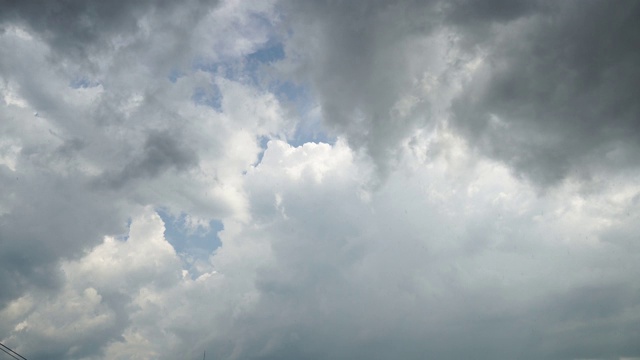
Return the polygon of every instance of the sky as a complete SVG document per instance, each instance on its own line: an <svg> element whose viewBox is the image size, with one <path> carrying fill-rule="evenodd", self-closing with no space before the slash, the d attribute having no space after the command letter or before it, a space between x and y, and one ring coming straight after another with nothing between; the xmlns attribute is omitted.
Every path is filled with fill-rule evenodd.
<svg viewBox="0 0 640 360"><path fill-rule="evenodd" d="M0 341L30 360L183 359L211 359L532 359L640 359L640 39L640 1L444 0L349 1L239 0L132 1L116 0L22 1L0 0Z"/></svg>

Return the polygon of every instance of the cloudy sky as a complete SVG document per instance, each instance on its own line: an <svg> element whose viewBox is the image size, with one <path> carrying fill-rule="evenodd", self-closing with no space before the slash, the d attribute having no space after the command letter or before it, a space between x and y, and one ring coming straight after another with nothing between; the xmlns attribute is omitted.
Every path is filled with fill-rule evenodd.
<svg viewBox="0 0 640 360"><path fill-rule="evenodd" d="M0 1L0 341L29 359L198 359L228 359L640 359L640 6L640 1L433 0L361 1L233 0L139 1Z"/></svg>

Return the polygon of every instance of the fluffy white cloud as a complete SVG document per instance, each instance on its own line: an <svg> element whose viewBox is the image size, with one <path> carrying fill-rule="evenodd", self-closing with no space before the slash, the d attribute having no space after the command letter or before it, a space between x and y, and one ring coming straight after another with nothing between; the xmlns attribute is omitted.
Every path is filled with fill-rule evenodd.
<svg viewBox="0 0 640 360"><path fill-rule="evenodd" d="M401 168L376 190L369 189L370 164L360 161L342 140L333 146L311 143L295 148L280 141L271 141L260 164L246 174L245 185L251 210L250 221L226 220L220 237L224 243L209 260L214 269L194 279L183 273L178 257L163 237L163 222L150 208L132 220L128 238L109 237L79 260L64 263L65 285L53 299L42 301L31 295L17 299L4 310L3 317L14 324L9 341L48 338L47 349L65 349L65 355L80 358L88 343L103 347L105 358L155 358L196 357L205 350L215 358L278 358L313 357L342 358L387 358L395 354L407 358L470 356L477 347L485 348L484 357L508 356L564 358L585 356L598 349L591 343L614 331L624 331L607 343L633 350L638 288L630 286L639 259L630 246L605 240L609 229L634 225L634 219L618 217L624 211L633 211L638 190L629 181L626 189L611 189L597 195L579 193L571 185L540 197L531 186L518 182L501 164L477 159L460 140L445 133L421 142L424 146L438 142L447 149L427 163L415 157L415 149L404 152ZM70 336L71 325L85 334L102 334L102 341ZM59 325L56 338L45 335Z"/></svg>

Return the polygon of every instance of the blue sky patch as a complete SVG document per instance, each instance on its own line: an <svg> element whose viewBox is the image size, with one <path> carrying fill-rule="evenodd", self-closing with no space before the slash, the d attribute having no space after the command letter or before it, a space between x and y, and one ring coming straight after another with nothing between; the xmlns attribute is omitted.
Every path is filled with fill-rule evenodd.
<svg viewBox="0 0 640 360"><path fill-rule="evenodd" d="M80 77L73 79L69 84L70 87L74 89L87 88L91 88L100 85L100 82L96 81L93 81L84 77Z"/></svg>
<svg viewBox="0 0 640 360"><path fill-rule="evenodd" d="M196 262L201 261L207 262L210 255L222 244L217 234L223 229L223 225L221 221L215 220L209 222L209 228L207 230L200 228L195 231L188 229L186 222L186 213L176 217L164 209L155 209L165 224L165 238L174 248L182 260L186 269L193 275L198 275L198 271L195 268Z"/></svg>
<svg viewBox="0 0 640 360"><path fill-rule="evenodd" d="M172 69L169 74L168 77L169 80L173 83L174 83L180 78L186 75L185 74L183 71L182 71L178 69Z"/></svg>
<svg viewBox="0 0 640 360"><path fill-rule="evenodd" d="M209 88L196 88L192 96L192 101L199 105L205 105L213 108L220 112L222 109L222 94L218 87L215 83L211 83Z"/></svg>
<svg viewBox="0 0 640 360"><path fill-rule="evenodd" d="M268 64L284 59L285 57L284 47L283 47L282 43L275 43L275 44L264 47L250 54L246 57L248 61L256 61L264 64Z"/></svg>

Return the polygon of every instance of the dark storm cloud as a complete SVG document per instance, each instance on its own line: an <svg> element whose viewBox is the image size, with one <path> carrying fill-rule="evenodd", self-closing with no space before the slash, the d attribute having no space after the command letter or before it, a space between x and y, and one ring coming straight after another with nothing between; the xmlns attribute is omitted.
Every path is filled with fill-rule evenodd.
<svg viewBox="0 0 640 360"><path fill-rule="evenodd" d="M443 9L444 23L448 25L454 25L469 30L465 35L473 37L475 39L482 40L493 23L507 22L514 20L543 8L539 1L525 0L489 0L485 1L465 0L448 1L442 5Z"/></svg>
<svg viewBox="0 0 640 360"><path fill-rule="evenodd" d="M118 1L110 2L88 1L48 1L44 2L32 1L14 1L8 0L0 3L3 9L2 14L2 21L16 22L25 24L49 41L54 49L67 50L78 50L84 53L84 47L106 45L102 42L115 33L136 31L138 18L153 2L145 1Z"/></svg>
<svg viewBox="0 0 640 360"><path fill-rule="evenodd" d="M191 149L184 145L184 141L180 139L178 133L151 131L148 135L142 150L142 154L128 163L121 171L108 173L98 180L98 184L103 184L116 189L126 185L128 182L139 179L147 179L157 177L167 170L172 169L180 171L185 170L197 164L198 160L197 154Z"/></svg>
<svg viewBox="0 0 640 360"><path fill-rule="evenodd" d="M461 23L462 35L470 37L487 54L481 67L463 93L453 104L453 123L472 144L488 155L503 161L541 185L554 184L571 174L586 178L602 170L611 171L639 165L637 153L640 149L640 72L640 23L636 20L640 15L640 4L635 1L608 2L604 1L565 1L545 4L544 11L526 13L522 18L516 11L511 17L495 20L495 26L486 39L478 39Z"/></svg>
<svg viewBox="0 0 640 360"><path fill-rule="evenodd" d="M334 130L347 136L352 147L365 150L383 171L391 165L398 147L415 129L441 120L447 115L433 112L434 107L450 108L453 126L473 145L486 155L505 162L517 173L526 176L542 186L555 184L567 176L586 178L597 172L638 166L640 103L636 100L640 94L640 55L639 4L634 1L609 2L603 1L493 1L414 2L317 2L289 5L295 35L290 39L289 53L301 59L298 78L308 80L318 96L325 122ZM453 99L409 91L425 73L436 77L424 83L431 88L431 94L448 94L461 78L461 93ZM396 107L410 93L421 100L409 113L397 117ZM416 39L432 40L439 36L450 40L445 47L435 41L421 45ZM480 66L470 71L462 65L481 57Z"/></svg>
<svg viewBox="0 0 640 360"><path fill-rule="evenodd" d="M413 81L421 76L410 70L410 54L406 49L411 46L406 41L431 31L435 24L435 4L427 1L414 1L394 2L386 1L350 2L313 1L309 2L289 2L291 20L294 31L288 50L293 57L302 59L297 75L300 79L310 82L318 97L325 121L331 129L347 136L353 147L364 149L376 159L383 173L394 158L397 144L428 117L426 111L418 116L390 116L394 105L414 85Z"/></svg>
<svg viewBox="0 0 640 360"><path fill-rule="evenodd" d="M81 254L87 247L97 244L105 234L115 230L124 232L126 215L121 213L115 204L110 204L106 196L85 191L87 187L81 177L72 176L64 176L39 169L32 169L18 173L6 174L2 177L4 204L12 210L0 216L0 275L4 289L0 293L0 305L33 287L55 288L58 284L59 271L55 268L59 258L72 258Z"/></svg>
<svg viewBox="0 0 640 360"><path fill-rule="evenodd" d="M76 59L92 56L97 52L114 49L117 45L114 41L114 36L135 33L140 29L140 20L144 14L171 16L171 10L179 6L195 10L193 14L204 13L198 11L198 7L212 4L216 1L200 0L195 0L188 3L179 5L171 1L151 1L147 0L137 1L84 1L80 0L62 1L23 1L1 0L0 5L0 22L16 23L22 25L26 25L49 43L53 51L62 58L71 56Z"/></svg>

